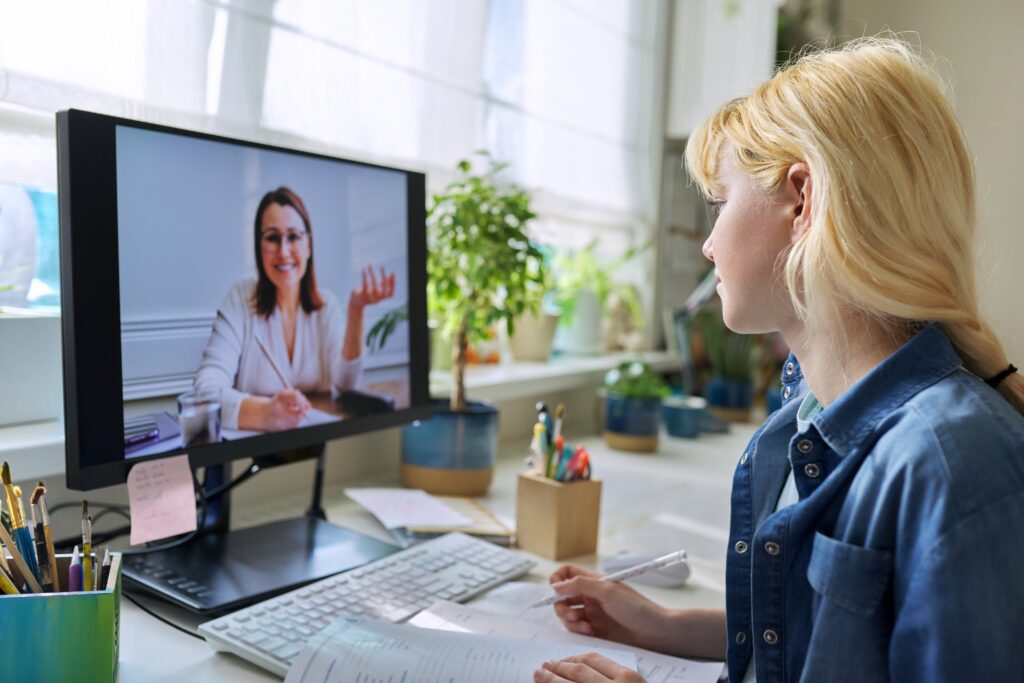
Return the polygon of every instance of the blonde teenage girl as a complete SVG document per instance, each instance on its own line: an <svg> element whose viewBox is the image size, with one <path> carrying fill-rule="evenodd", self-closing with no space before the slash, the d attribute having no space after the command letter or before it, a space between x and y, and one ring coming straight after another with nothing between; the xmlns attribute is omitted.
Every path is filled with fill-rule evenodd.
<svg viewBox="0 0 1024 683"><path fill-rule="evenodd" d="M973 245L977 222L974 171L964 136L939 78L915 51L899 40L874 38L803 56L745 97L726 104L695 131L685 153L691 174L719 212L703 253L716 264L726 325L740 333L781 332L793 353L783 372L783 408L767 420L738 459L733 484L725 611L661 608L629 588L573 566L561 567L551 579L557 592L578 597L556 608L567 628L682 656L726 658L731 681L995 681L1024 679L1024 384L978 310ZM640 681L639 675L596 655L543 664L535 681Z"/></svg>

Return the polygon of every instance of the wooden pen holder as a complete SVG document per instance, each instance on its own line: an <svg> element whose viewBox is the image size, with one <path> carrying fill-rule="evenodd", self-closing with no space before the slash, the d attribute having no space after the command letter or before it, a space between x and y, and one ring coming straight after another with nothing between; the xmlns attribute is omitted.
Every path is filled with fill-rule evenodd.
<svg viewBox="0 0 1024 683"><path fill-rule="evenodd" d="M516 534L518 547L549 559L556 560L594 554L597 546L600 512L601 482L597 480L579 480L563 483L533 473L520 473L518 478L516 516L517 520Z"/></svg>
<svg viewBox="0 0 1024 683"><path fill-rule="evenodd" d="M111 553L111 567L107 583L97 591L10 595L0 595L0 622L3 626L3 634L0 638L0 681L114 681L117 675L121 587L121 553ZM66 589L67 571L71 555L56 555L62 586ZM16 566L11 562L11 571L18 586L23 582Z"/></svg>

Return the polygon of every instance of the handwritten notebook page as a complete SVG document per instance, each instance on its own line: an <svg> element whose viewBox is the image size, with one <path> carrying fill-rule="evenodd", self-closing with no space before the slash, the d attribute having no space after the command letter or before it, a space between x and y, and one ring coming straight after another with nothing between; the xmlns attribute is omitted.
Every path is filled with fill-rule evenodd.
<svg viewBox="0 0 1024 683"><path fill-rule="evenodd" d="M130 544L135 545L196 530L197 524L193 480L187 454L142 462L132 466L127 479L131 520Z"/></svg>
<svg viewBox="0 0 1024 683"><path fill-rule="evenodd" d="M554 629L519 619L489 614L469 606L440 600L430 608L421 612L411 619L409 623L423 628L465 633L472 633L577 646L586 651L600 651L606 648L620 648L632 652L636 658L636 668L648 683L712 683L718 680L723 669L722 662L699 662L671 656L592 637L571 633L560 626ZM554 613L554 609L548 607L532 610L536 612Z"/></svg>
<svg viewBox="0 0 1024 683"><path fill-rule="evenodd" d="M546 660L558 659L595 650L572 645L440 631L378 621L354 622L339 619L310 641L289 670L285 683L359 683L370 681L414 681L420 683L519 683L533 680L533 673ZM604 648L597 651L624 666L636 669L635 657L627 651Z"/></svg>

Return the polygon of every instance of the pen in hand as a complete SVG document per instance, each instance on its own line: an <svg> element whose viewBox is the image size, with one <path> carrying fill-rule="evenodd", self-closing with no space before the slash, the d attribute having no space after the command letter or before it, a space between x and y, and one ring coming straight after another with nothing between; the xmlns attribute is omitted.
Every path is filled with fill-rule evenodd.
<svg viewBox="0 0 1024 683"><path fill-rule="evenodd" d="M686 550L680 550L652 560L602 577L603 581L619 582L653 570L660 569L686 561ZM552 605L571 599L573 595L560 595L556 594L537 601L530 605L531 608Z"/></svg>

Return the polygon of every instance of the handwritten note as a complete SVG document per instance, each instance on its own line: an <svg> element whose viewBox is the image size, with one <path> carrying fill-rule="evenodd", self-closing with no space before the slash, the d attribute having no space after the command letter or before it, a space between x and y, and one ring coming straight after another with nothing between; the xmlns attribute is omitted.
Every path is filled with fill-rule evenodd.
<svg viewBox="0 0 1024 683"><path fill-rule="evenodd" d="M130 543L134 545L196 530L197 525L194 487L187 454L173 457L158 459L137 464L129 471L127 482L128 486L131 520Z"/></svg>

